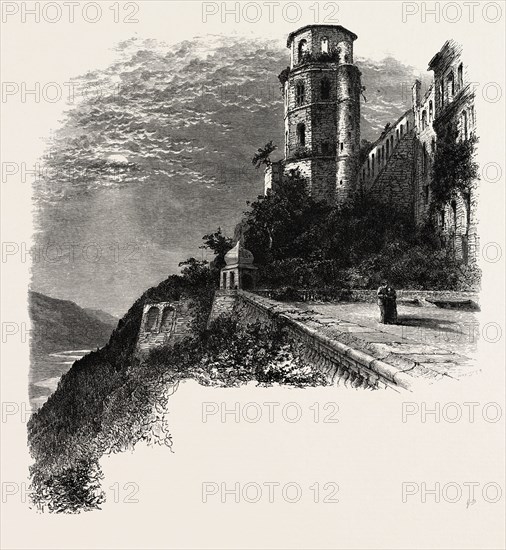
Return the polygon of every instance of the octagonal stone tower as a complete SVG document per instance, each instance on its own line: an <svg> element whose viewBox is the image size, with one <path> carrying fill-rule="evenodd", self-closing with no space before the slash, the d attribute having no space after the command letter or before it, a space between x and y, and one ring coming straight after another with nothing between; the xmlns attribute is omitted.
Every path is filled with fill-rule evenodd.
<svg viewBox="0 0 506 550"><path fill-rule="evenodd" d="M340 203L345 202L355 187L359 170L361 73L353 63L353 43L357 36L343 27L335 25L307 25L288 35L287 47L292 51L290 69L284 84L285 154L285 172L298 168L301 174L308 180L311 193L317 199Z"/></svg>

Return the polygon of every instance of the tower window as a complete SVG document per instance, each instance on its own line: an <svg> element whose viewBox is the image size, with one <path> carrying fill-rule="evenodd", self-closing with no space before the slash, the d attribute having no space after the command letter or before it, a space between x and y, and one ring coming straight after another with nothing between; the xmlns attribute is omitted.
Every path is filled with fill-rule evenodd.
<svg viewBox="0 0 506 550"><path fill-rule="evenodd" d="M427 126L427 114L426 110L423 110L422 115L422 130L426 128Z"/></svg>
<svg viewBox="0 0 506 550"><path fill-rule="evenodd" d="M304 39L299 42L298 49L298 62L301 63L304 61L304 57L306 57L308 53L308 50L307 41Z"/></svg>
<svg viewBox="0 0 506 550"><path fill-rule="evenodd" d="M463 64L461 63L458 67L458 74L457 79L458 85L458 89L461 89L463 86Z"/></svg>
<svg viewBox="0 0 506 550"><path fill-rule="evenodd" d="M447 80L448 92L448 96L449 100L452 100L455 92L455 87L453 71L451 71L448 75Z"/></svg>
<svg viewBox="0 0 506 550"><path fill-rule="evenodd" d="M330 97L330 82L328 78L324 77L321 81L321 99L324 100L328 100Z"/></svg>
<svg viewBox="0 0 506 550"><path fill-rule="evenodd" d="M464 140L467 140L468 138L468 118L467 111L464 110L462 114L462 118L463 132Z"/></svg>
<svg viewBox="0 0 506 550"><path fill-rule="evenodd" d="M340 185L343 185L343 181L341 178L340 183Z"/></svg>
<svg viewBox="0 0 506 550"><path fill-rule="evenodd" d="M345 63L349 63L350 59L350 56L347 54L345 54L344 59Z"/></svg>
<svg viewBox="0 0 506 550"><path fill-rule="evenodd" d="M305 101L305 86L303 82L299 82L296 86L296 104L297 106L301 106Z"/></svg>
<svg viewBox="0 0 506 550"><path fill-rule="evenodd" d="M327 37L322 37L321 42L321 53L328 53L329 46L329 42Z"/></svg>
<svg viewBox="0 0 506 550"><path fill-rule="evenodd" d="M340 151L344 151L343 150L344 145L343 142L340 142Z"/></svg>
<svg viewBox="0 0 506 550"><path fill-rule="evenodd" d="M399 141L399 129L396 129L396 140Z"/></svg>
<svg viewBox="0 0 506 550"><path fill-rule="evenodd" d="M435 151L436 145L435 138L432 138L431 143L431 152L434 153Z"/></svg>
<svg viewBox="0 0 506 550"><path fill-rule="evenodd" d="M433 103L431 99L429 102L429 122L431 122L433 118Z"/></svg>
<svg viewBox="0 0 506 550"><path fill-rule="evenodd" d="M305 128L305 124L300 122L297 126L297 133L298 145L303 146L305 146L306 141Z"/></svg>
<svg viewBox="0 0 506 550"><path fill-rule="evenodd" d="M427 153L426 146L424 143L422 151L423 156L422 157L422 171L424 175L427 173L428 158Z"/></svg>

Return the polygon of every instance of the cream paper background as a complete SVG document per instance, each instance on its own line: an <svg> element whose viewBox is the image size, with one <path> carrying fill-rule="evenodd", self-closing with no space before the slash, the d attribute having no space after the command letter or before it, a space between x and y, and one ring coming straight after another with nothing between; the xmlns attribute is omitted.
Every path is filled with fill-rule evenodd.
<svg viewBox="0 0 506 550"><path fill-rule="evenodd" d="M483 2L477 3L473 22L464 3L440 2L439 7L452 20L456 3L462 8L462 19L453 23L427 15L424 23L419 2L417 14L402 21L403 2L337 2L339 23L357 33L356 54L377 58L390 54L422 70L449 37L463 44L466 62L477 85L476 104L480 164L499 163L503 174L496 182L481 182L480 233L482 246L498 242L502 256L498 262L483 261L482 323L498 323L503 335L495 344L481 340L480 359L484 375L459 384L457 389L435 388L425 395L392 396L378 392L347 392L330 388L296 390L249 387L225 390L204 388L192 382L182 385L171 399L170 419L175 451L148 447L102 459L108 500L102 511L74 516L44 515L29 509L23 489L30 460L27 452L24 414L11 412L28 408L28 342L18 334L2 343L1 387L2 413L2 549L165 548L341 548L345 549L450 548L504 548L504 368L504 51L505 3L492 1L488 18L495 18L494 5L502 10L501 20L491 24L482 16ZM104 17L92 25L77 15L75 23L20 22L19 17L10 17L2 27L2 81L7 82L65 82L88 69L107 66L111 58L110 46L135 34L174 43L202 33L252 33L260 36L283 37L296 28L314 22L313 2L299 2L303 16L298 22L283 21L278 7L272 24L265 11L259 23L237 22L230 15L223 24L218 13L203 24L201 2L139 2L138 24L112 24L111 2L101 2ZM2 161L33 164L42 151L40 138L48 135L64 108L64 103L8 101L2 104ZM1 230L3 242L30 244L32 229L29 178L12 177L2 184ZM2 323L29 324L26 300L30 274L29 257L18 255L2 259ZM257 483L264 487L260 502L221 502L218 494L202 503L202 482ZM419 493L402 502L402 483L458 484L464 492L458 502L422 500ZM257 402L264 412L259 422L235 421L229 415L223 424L215 415L202 422L203 402L223 403L230 408ZM297 483L303 493L299 503L285 502L278 489L271 504L264 482ZM313 503L313 483L338 482L338 503ZM312 404L337 402L339 423L314 422ZM413 415L402 421L403 402L432 409L437 401L446 412L441 417ZM497 503L487 502L480 493L484 483L499 483L503 494ZM499 83L503 95L499 102L484 101L482 92L489 82ZM302 411L300 422L288 423L279 412L290 401ZM493 418L495 409L486 403L499 403L503 415L498 423L484 420L483 409ZM468 506L465 482L479 483L474 504ZM272 423L268 422L264 401L281 403ZM474 421L470 420L465 403L477 403ZM450 422L458 409L464 413L460 421ZM426 2L426 9L438 8L434 2ZM447 486L450 501L455 486ZM21 490L10 495L13 483ZM497 249L489 249L492 259Z"/></svg>

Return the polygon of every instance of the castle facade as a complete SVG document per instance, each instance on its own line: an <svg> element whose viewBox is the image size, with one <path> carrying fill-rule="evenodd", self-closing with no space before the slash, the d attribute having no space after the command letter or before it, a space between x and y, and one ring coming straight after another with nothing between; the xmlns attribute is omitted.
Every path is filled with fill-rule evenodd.
<svg viewBox="0 0 506 550"><path fill-rule="evenodd" d="M411 214L417 224L425 223L430 216L458 257L473 262L478 255L478 244L476 212L477 202L475 185L466 194L455 192L453 197L435 213L430 211L432 168L438 141L445 139L449 128L457 128L459 140L467 140L476 130L474 96L459 46L448 40L429 63L429 70L434 71L434 82L422 96L421 82L417 80L412 87L412 107L385 128L360 161L360 100L362 89L360 69L354 64L353 45L358 36L343 27L332 25L308 25L288 35L287 46L290 50L290 66L280 75L283 87L285 140L284 159L269 166L265 174L265 193L282 183L283 175L296 168L306 180L311 194L317 199L341 206L358 191L377 198Z"/></svg>

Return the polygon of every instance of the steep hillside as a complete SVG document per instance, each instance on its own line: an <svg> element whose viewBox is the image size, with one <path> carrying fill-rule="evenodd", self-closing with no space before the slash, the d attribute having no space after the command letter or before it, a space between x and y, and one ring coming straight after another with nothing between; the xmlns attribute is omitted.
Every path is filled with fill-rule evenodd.
<svg viewBox="0 0 506 550"><path fill-rule="evenodd" d="M86 310L71 301L56 299L37 292L31 291L29 297L30 308L29 308L32 325L31 340L32 352L37 354L68 350L89 349L104 345L108 340L118 320L103 312Z"/></svg>

